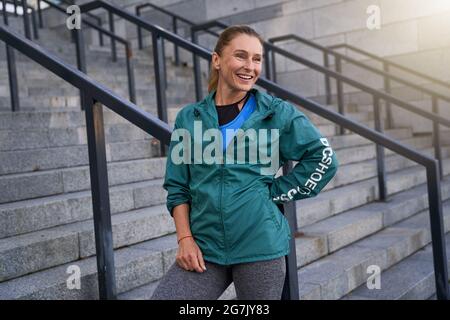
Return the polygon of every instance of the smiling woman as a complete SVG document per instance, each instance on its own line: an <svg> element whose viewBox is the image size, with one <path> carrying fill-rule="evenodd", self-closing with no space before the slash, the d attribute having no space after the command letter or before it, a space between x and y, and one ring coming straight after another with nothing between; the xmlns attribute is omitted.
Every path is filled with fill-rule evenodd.
<svg viewBox="0 0 450 320"><path fill-rule="evenodd" d="M203 100L183 107L177 115L167 158L165 179L163 187L167 192L167 210L174 218L179 246L175 263L170 267L153 294L152 299L217 299L233 281L238 300L280 300L286 275L286 256L290 251L291 233L289 223L277 205L314 196L320 192L336 173L338 162L328 142L302 112L288 102L253 88L261 73L264 42L255 30L245 25L230 26L222 32L212 55L210 76L208 88L209 94ZM276 171L288 160L299 161L289 174L275 178ZM181 129L189 138L183 140L187 145L182 154L189 162L179 161L179 142L177 136ZM228 161L229 155L233 160L235 150L238 156L237 163ZM196 155L208 154L208 161ZM226 161L209 161L225 157Z"/></svg>

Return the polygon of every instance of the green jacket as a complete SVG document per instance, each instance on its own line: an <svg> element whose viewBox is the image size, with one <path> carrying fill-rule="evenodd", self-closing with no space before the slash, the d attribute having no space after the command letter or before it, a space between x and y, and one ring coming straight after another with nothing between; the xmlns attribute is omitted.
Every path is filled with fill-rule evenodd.
<svg viewBox="0 0 450 320"><path fill-rule="evenodd" d="M278 204L316 196L335 175L338 165L336 156L327 141L305 115L291 104L256 89L251 89L257 100L257 108L241 127L244 132L252 128L259 132L258 129L279 129L278 134L271 134L264 140L259 138L260 146L264 145L269 150L278 145L279 159L275 166L275 172L268 172L260 169L269 166L259 158L251 163L246 152L245 163L230 163L225 160L221 163L195 163L194 152L195 145L203 150L213 142L196 139L186 140L193 148L189 151L177 153L192 162L181 163L172 161L172 151L183 140L173 133L166 164L166 172L163 187L167 192L167 209L172 216L174 207L184 203L190 203L190 227L193 236L199 246L206 261L224 265L273 259L289 254L291 233L287 220L279 209ZM213 91L200 102L184 106L177 115L174 129L184 128L194 138L194 121L200 121L203 135L207 129L214 128L218 130L218 119ZM288 175L274 178L276 171L288 160L299 161ZM241 147L249 148L249 140L254 142L254 138L241 139ZM238 149L238 133L227 147L227 153L232 143Z"/></svg>

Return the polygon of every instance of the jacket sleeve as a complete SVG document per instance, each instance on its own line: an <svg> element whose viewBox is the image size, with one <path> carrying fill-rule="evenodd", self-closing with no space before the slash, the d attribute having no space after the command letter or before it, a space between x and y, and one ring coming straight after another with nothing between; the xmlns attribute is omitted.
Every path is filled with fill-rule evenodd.
<svg viewBox="0 0 450 320"><path fill-rule="evenodd" d="M279 138L280 157L283 163L289 160L299 161L287 175L277 177L270 186L270 193L274 202L278 204L316 196L327 184L334 176L339 165L335 154L327 140L303 113L292 106L295 110L291 109L288 119L290 119Z"/></svg>
<svg viewBox="0 0 450 320"><path fill-rule="evenodd" d="M172 161L172 151L175 145L176 145L181 141L172 141L176 129L180 128L179 121L179 116L177 115L172 135L166 162L166 166L165 177L163 187L167 192L166 206L171 216L173 217L173 208L184 203L191 203L192 199L190 193L189 183L190 179L189 169L189 165L185 163L177 164Z"/></svg>

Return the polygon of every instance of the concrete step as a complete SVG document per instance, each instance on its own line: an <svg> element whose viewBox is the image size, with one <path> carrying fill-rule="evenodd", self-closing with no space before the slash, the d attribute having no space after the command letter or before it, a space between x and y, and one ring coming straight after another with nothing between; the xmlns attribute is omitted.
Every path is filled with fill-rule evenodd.
<svg viewBox="0 0 450 320"><path fill-rule="evenodd" d="M56 108L56 107L49 110L44 108L33 111L22 111L14 112L8 111L0 112L0 128L3 130L25 130L38 129L61 128L73 128L85 126L85 112L78 109L74 110L67 110L67 108ZM104 124L112 125L115 124L124 124L129 123L129 121L107 108L103 108L103 116ZM172 105L168 105L168 113L171 113L171 109L175 109Z"/></svg>
<svg viewBox="0 0 450 320"><path fill-rule="evenodd" d="M56 194L63 192L71 192L85 190L90 188L88 165L62 169L47 170L35 172L13 174L5 175L0 177L0 184L7 189L14 185L21 186L35 186L28 190L19 188L17 189L11 189L0 196L0 203L22 200ZM141 160L135 160L116 162L110 164L109 179L111 185L121 184L140 181L147 179L147 175L142 176L137 173L138 168L146 172L150 169L150 164L156 159L143 159ZM358 181L364 180L376 176L375 160L367 160L361 163L342 165L338 173L335 177L324 189L325 190ZM391 155L386 157L386 171L390 172L414 166L413 162L396 155ZM152 173L158 176L164 176L164 168L159 166L151 169L160 171ZM449 148L443 148L443 156L446 157ZM47 191L42 190L42 186L48 187ZM39 189L37 183L41 186ZM431 153L431 150L426 151Z"/></svg>
<svg viewBox="0 0 450 320"><path fill-rule="evenodd" d="M54 147L81 145L87 145L86 127L82 126L81 127L63 128L58 128L23 130L0 130L0 151L6 151L33 149L38 149ZM105 137L106 143L121 142L136 140L150 140L151 136L139 128L129 123L119 123L111 125L108 124L104 126Z"/></svg>
<svg viewBox="0 0 450 320"><path fill-rule="evenodd" d="M323 192L317 197L313 199L306 199L302 201L310 210L303 211L305 205L298 209L298 226L304 226L310 224L324 218L363 204L376 199L377 191L377 181L375 177L371 179L353 183L339 188ZM23 200L8 204L0 205L0 211L5 219L11 223L4 222L5 229L0 233L0 237L6 236L12 232L26 232L30 230L34 230L30 223L34 223L40 219L46 221L45 217L40 217L46 212L51 212L56 217L67 215L65 211L72 207L71 203L77 203L81 201L79 197L89 196L88 202L90 199L90 194L76 192L74 193L64 194L31 200ZM401 173L388 174L388 190L392 190L397 191L403 188L409 187L415 183L414 174L404 178ZM123 193L127 193L133 194L134 183L125 185L128 191ZM40 218L26 220L24 211L28 215L33 216L37 214ZM161 184L154 192L157 194L165 194ZM397 181L403 183L398 187L394 188L389 186ZM23 231L15 231L14 225L23 226ZM52 212L55 205L58 208L59 212ZM91 205L87 205L87 209L91 214ZM55 221L64 223L65 220L55 219ZM33 177L39 177L39 172ZM110 187L112 193L115 187ZM130 200L123 200L127 204ZM73 168L68 170L73 173ZM119 147L124 144L118 144ZM36 227L40 228L41 224ZM42 174L46 174L45 170Z"/></svg>
<svg viewBox="0 0 450 320"><path fill-rule="evenodd" d="M85 191L75 192L40 198L0 204L0 239L32 232L76 222L92 218L93 214L91 193L90 189ZM147 181L131 183L119 186L113 186L109 188L111 214L116 214L151 206L156 206L165 204L167 192L162 187L163 179L152 179Z"/></svg>
<svg viewBox="0 0 450 320"><path fill-rule="evenodd" d="M58 299L64 300L87 299L98 299L97 264L95 256L94 257L72 262L5 282L0 284L0 299L10 300L17 299L35 300ZM161 277L163 273L163 258L161 253L157 251L141 249L136 246L131 246L115 251L116 284L118 293L122 293ZM67 289L68 279L73 272L72 269L74 265L79 268L81 277L81 285L80 290Z"/></svg>
<svg viewBox="0 0 450 320"><path fill-rule="evenodd" d="M88 158L87 145L78 145L74 146L68 146L6 151L0 151L0 161L3 165L0 168L0 175L7 174L21 173L62 168L67 168L72 166L89 165ZM106 144L106 156L108 162L147 158L158 156L159 152L156 141L152 139L146 139ZM341 165L375 158L376 153L374 144L365 146L340 149L335 149ZM418 137L399 140L399 142L407 144L415 148L423 149L431 144L431 137ZM392 154L392 151L387 150L386 154Z"/></svg>
<svg viewBox="0 0 450 320"><path fill-rule="evenodd" d="M428 208L428 202L427 189L423 186L410 189L404 192L393 195L388 199L388 202L375 202L348 210L342 213L321 220L311 225L297 229L306 237L320 237L327 243L327 252L332 253L354 242L402 220L410 217L420 211ZM442 200L450 198L450 185L443 183L442 188Z"/></svg>
<svg viewBox="0 0 450 320"><path fill-rule="evenodd" d="M89 166L80 166L63 169L49 170L29 173L6 175L0 177L0 189L5 190L0 197L0 203L4 203L53 195L90 189L90 179ZM108 181L110 186L119 185L133 182L137 182L164 177L165 158L151 158L108 163Z"/></svg>
<svg viewBox="0 0 450 320"><path fill-rule="evenodd" d="M61 264L95 255L94 227L93 220L77 222L62 226L0 240L1 264L3 266L0 272L0 282ZM114 248L119 248L175 232L175 227L165 205L160 205L112 215Z"/></svg>
<svg viewBox="0 0 450 320"><path fill-rule="evenodd" d="M0 279L4 280L20 276L24 274L62 263L68 258L60 258L59 254L63 252L69 252L73 260L74 244L80 243L80 259L94 253L92 223L81 222L18 236L6 238L0 241L0 252L3 247L5 252L0 256L6 257L3 265L8 265L7 271ZM382 229L400 218L403 219L414 213L414 210L421 210L424 202L424 190L417 189L394 197L393 202L397 202L394 209L393 203L376 203L365 206L318 223L312 227L300 229L306 236L319 236L319 241L326 242L329 254L350 243ZM154 230L136 231L139 227L155 228L160 231L162 225L173 226L164 205L157 207L148 208L152 213L158 212L158 220L152 220L147 223L143 222L145 214L133 213L118 214L113 216L113 222L114 246L118 248L122 246L142 241L142 235L152 234ZM69 248L57 248L53 251L58 253L58 258L46 254L47 262L37 263L14 263L14 259L21 261L36 261L36 256L29 256L41 252L52 244L66 246ZM442 187L443 199L447 199L450 195L450 184L448 180ZM138 212L148 212L146 207ZM38 269L29 269L38 264ZM73 233L78 233L79 241ZM413 205L410 201L419 201ZM389 215L389 218L383 218L383 215ZM129 221L137 217L138 221ZM166 234L167 230L158 235ZM298 244L303 248L308 246ZM395 213L396 219L391 218ZM162 218L166 223L160 221Z"/></svg>
<svg viewBox="0 0 450 320"><path fill-rule="evenodd" d="M410 218L386 228L365 238L360 239L334 253L328 254L326 240L318 236L304 236L295 239L296 242L300 300L326 300L342 298L346 294L366 281L368 276L366 270L369 265L378 265L383 271L430 242L430 229L426 222L428 211L424 211L416 214ZM147 241L142 244L142 248L150 249L163 247L166 252L165 271L175 262L177 247L175 240L168 237L162 237L163 245ZM159 279L118 295L119 299L130 300L150 299L156 287L159 283ZM234 284L231 284L219 299L224 300L231 300L236 298ZM450 231L450 204L448 200L444 205L445 221L445 231ZM447 177L447 186L450 181Z"/></svg>
<svg viewBox="0 0 450 320"><path fill-rule="evenodd" d="M341 299L345 300L419 300L436 299L436 295L435 276L433 262L432 245L430 244L381 273L380 288L369 290L366 284L360 286ZM446 241L447 265L450 266L450 233L445 236Z"/></svg>
<svg viewBox="0 0 450 320"><path fill-rule="evenodd" d="M0 161L2 165L0 168L0 175L17 173L34 172L44 170L50 170L62 168L67 168L85 165L89 164L88 150L87 145L80 145L78 146L58 147L17 151L3 152L0 151ZM106 144L106 158L107 162L112 162L156 157L160 151L156 149L156 144L149 140L136 140L134 141L111 143Z"/></svg>

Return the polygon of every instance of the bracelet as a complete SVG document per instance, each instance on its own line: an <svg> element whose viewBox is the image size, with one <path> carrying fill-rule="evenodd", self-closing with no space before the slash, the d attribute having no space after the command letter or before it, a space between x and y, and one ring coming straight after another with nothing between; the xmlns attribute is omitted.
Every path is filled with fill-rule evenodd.
<svg viewBox="0 0 450 320"><path fill-rule="evenodd" d="M180 241L185 238L192 237L190 234L189 236L187 236L183 237L178 240L178 245Z"/></svg>

